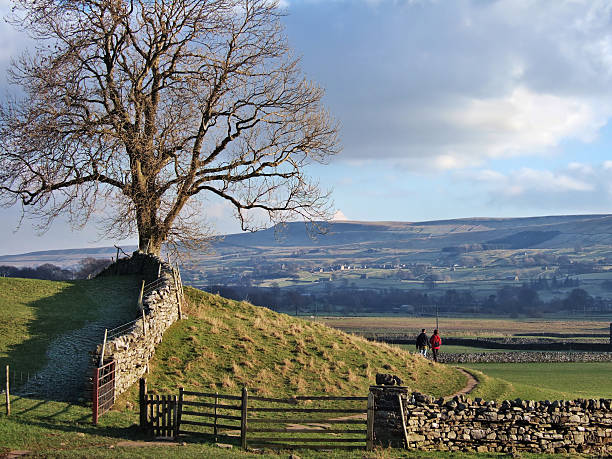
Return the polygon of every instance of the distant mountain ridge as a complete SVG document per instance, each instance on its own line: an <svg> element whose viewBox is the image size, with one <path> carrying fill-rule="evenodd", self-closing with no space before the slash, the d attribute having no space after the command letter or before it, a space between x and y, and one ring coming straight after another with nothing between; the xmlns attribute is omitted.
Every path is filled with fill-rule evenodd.
<svg viewBox="0 0 612 459"><path fill-rule="evenodd" d="M417 222L357 222L352 221L332 222L327 225L328 233L311 235L303 223L289 223L280 228L273 228L253 233L244 233L225 236L221 244L246 247L293 246L330 246L359 243L364 244L399 243L417 248L439 248L452 245L482 243L504 243L504 238L510 238L519 233L530 233L536 243L528 245L543 248L556 248L575 244L579 242L584 245L599 244L612 244L612 214L599 215L548 216L540 217L508 218L467 218L448 220ZM516 246L516 241L510 241L509 245ZM538 237L537 232L545 236Z"/></svg>
<svg viewBox="0 0 612 459"><path fill-rule="evenodd" d="M309 228L303 223L295 222L252 233L228 234L213 243L216 248L249 247L264 249L268 247L326 247L358 244L366 248L379 246L394 247L399 246L416 249L440 249L468 244L495 244L514 249L529 248L553 249L566 247L598 245L612 245L612 213L589 215L548 216L511 218L492 218L480 217L418 222L392 222L335 221L324 225L327 229L327 234L318 234L314 228ZM0 263L18 266L34 266L50 262L62 266L72 266L84 257L109 258L116 254L116 247L55 250L0 256ZM136 250L135 246L123 247L126 253Z"/></svg>

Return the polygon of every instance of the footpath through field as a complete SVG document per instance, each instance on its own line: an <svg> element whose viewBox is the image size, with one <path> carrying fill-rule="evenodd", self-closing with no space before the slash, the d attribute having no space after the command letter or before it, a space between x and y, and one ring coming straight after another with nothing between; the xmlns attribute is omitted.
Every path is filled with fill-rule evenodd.
<svg viewBox="0 0 612 459"><path fill-rule="evenodd" d="M466 375L467 381L466 386L457 392L445 398L450 399L458 395L466 395L472 392L476 388L478 384L478 380L474 376L474 375L467 371L461 368L456 369Z"/></svg>

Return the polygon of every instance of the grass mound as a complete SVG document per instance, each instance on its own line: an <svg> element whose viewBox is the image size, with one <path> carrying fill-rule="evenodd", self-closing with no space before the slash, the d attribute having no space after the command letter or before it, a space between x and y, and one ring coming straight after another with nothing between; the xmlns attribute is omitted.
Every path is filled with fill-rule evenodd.
<svg viewBox="0 0 612 459"><path fill-rule="evenodd" d="M452 367L436 364L421 357L382 343L375 343L328 327L319 323L300 319L242 302L237 302L190 288L185 288L190 303L186 311L189 318L175 324L167 331L150 364L151 372L147 377L149 389L154 393L173 393L180 385L189 390L237 393L243 385L258 395L289 396L295 394L366 395L369 385L374 384L376 372L397 374L411 388L436 396L450 395L465 386L466 377Z"/></svg>

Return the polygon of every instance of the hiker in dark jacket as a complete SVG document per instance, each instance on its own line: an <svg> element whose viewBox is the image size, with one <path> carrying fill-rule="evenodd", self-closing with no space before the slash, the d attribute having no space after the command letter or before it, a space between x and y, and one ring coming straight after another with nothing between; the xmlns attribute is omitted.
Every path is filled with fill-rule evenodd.
<svg viewBox="0 0 612 459"><path fill-rule="evenodd" d="M434 332L429 341L433 356L433 360L437 362L437 359L440 347L442 342L438 329L435 329Z"/></svg>
<svg viewBox="0 0 612 459"><path fill-rule="evenodd" d="M426 357L427 353L428 341L428 337L426 333L425 334L425 329L422 329L422 332L417 336L416 341L416 347L419 353L425 357Z"/></svg>

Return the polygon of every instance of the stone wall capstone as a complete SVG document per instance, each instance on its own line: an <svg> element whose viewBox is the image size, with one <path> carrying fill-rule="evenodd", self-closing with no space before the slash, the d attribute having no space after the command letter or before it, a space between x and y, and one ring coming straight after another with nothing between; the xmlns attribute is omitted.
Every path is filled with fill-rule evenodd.
<svg viewBox="0 0 612 459"><path fill-rule="evenodd" d="M374 401L374 441L376 445L422 450L497 452L511 453L520 452L547 453L581 453L605 456L612 455L612 399L589 400L583 399L569 401L530 401L518 399L499 403L492 401L484 401L478 398L471 400L463 396L456 396L451 400L435 399L417 392L411 392L408 387L388 386L370 386ZM403 431L399 409L398 394L402 399L406 423L406 437Z"/></svg>
<svg viewBox="0 0 612 459"><path fill-rule="evenodd" d="M116 369L115 378L115 394L118 395L124 392L141 377L145 374L149 360L155 352L155 347L161 342L164 333L179 317L179 304L180 298L175 285L172 267L155 256L135 251L131 258L120 259L117 267L111 265L99 275L141 275L147 282L151 282L152 288L147 289L143 297L144 319L137 320L122 334L107 342L104 352L104 362L114 360ZM93 360L97 366L102 350L102 344L99 344L93 354Z"/></svg>

